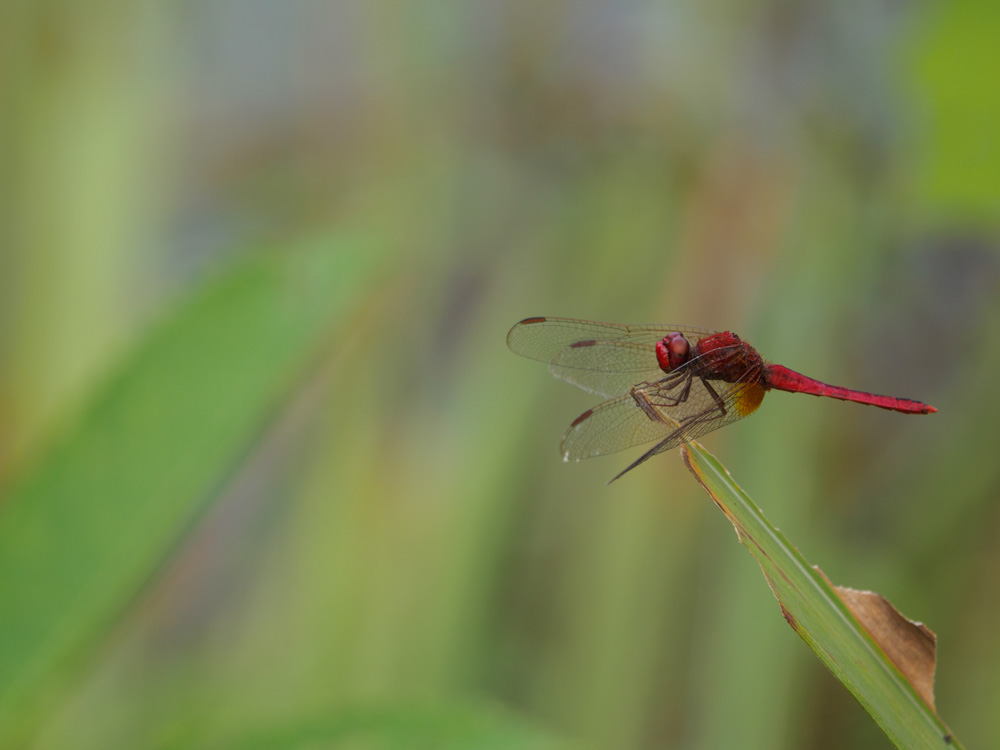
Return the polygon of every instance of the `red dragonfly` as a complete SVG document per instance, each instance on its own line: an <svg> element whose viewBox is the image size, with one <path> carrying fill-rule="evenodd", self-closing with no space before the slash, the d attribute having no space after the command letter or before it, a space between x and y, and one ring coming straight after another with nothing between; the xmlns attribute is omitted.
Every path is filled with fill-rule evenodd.
<svg viewBox="0 0 1000 750"><path fill-rule="evenodd" d="M625 325L550 317L532 317L515 324L506 337L509 348L517 354L549 363L552 375L610 399L576 417L561 440L563 460L579 460L618 451L656 440L655 445L613 478L611 482L656 455L754 413L760 405L766 391L773 389L837 398L909 414L930 414L938 410L919 401L879 395L826 384L779 365L767 364L756 350L733 333L667 325Z"/></svg>

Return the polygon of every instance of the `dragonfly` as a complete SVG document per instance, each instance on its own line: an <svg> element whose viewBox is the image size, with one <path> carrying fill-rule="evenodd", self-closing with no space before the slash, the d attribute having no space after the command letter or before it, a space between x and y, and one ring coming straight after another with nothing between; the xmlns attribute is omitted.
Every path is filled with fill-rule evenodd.
<svg viewBox="0 0 1000 750"><path fill-rule="evenodd" d="M575 418L560 442L563 459L577 461L656 441L655 445L611 479L611 483L654 456L754 413L769 389L835 398L908 414L931 414L938 409L919 401L875 394L826 384L780 365L767 363L755 348L732 332L671 325L626 325L553 317L535 317L523 319L509 330L507 344L515 354L548 363L552 375L608 399Z"/></svg>

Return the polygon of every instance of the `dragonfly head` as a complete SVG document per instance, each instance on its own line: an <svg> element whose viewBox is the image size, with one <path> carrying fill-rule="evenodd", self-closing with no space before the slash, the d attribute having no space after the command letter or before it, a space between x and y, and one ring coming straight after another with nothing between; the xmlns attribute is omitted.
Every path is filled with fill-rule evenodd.
<svg viewBox="0 0 1000 750"><path fill-rule="evenodd" d="M656 354L659 366L665 372L671 372L686 363L690 357L691 347L687 339L679 332L673 332L668 334L656 344Z"/></svg>

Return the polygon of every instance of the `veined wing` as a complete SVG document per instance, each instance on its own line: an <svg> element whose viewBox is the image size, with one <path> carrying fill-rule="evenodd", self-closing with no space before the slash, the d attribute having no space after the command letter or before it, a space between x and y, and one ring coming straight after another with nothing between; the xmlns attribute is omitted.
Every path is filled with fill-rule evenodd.
<svg viewBox="0 0 1000 750"><path fill-rule="evenodd" d="M763 387L756 383L736 385L732 390L737 394L733 400L733 408L727 407L726 413L722 414L715 405L701 413L693 415L680 427L664 437L658 444L654 446L611 479L611 483L654 456L679 446L682 442L695 439L740 419L756 410L764 396ZM749 410L743 411L735 405L741 402L747 403Z"/></svg>
<svg viewBox="0 0 1000 750"><path fill-rule="evenodd" d="M553 375L591 392L608 397L616 396L638 384L651 383L662 379L663 375L656 358L655 344L670 332L679 330L693 343L714 332L704 329L665 325L625 325L550 317L546 318L528 318L515 325L508 334L507 341L509 348L519 355L547 362Z"/></svg>
<svg viewBox="0 0 1000 750"><path fill-rule="evenodd" d="M565 460L579 460L618 451L658 439L663 441L633 465L637 465L651 456L680 444L685 439L693 439L749 415L759 406L764 394L763 388L755 382L741 383L706 382L697 377L680 377L637 388L622 396L605 402L583 414L574 421L562 439L561 448Z"/></svg>
<svg viewBox="0 0 1000 750"><path fill-rule="evenodd" d="M679 427L668 420L651 419L638 405L631 392L604 402L580 415L571 425L563 437L560 446L564 460L579 460L612 453L665 437Z"/></svg>

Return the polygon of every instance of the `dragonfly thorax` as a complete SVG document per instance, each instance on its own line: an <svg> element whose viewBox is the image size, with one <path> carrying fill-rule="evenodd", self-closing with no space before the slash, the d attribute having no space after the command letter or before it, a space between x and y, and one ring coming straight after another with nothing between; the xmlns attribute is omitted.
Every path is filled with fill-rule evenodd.
<svg viewBox="0 0 1000 750"><path fill-rule="evenodd" d="M698 375L705 378L731 383L755 383L764 379L764 361L753 347L740 339L737 335L730 332L722 332L711 335L699 340L695 348L695 357L692 358Z"/></svg>

